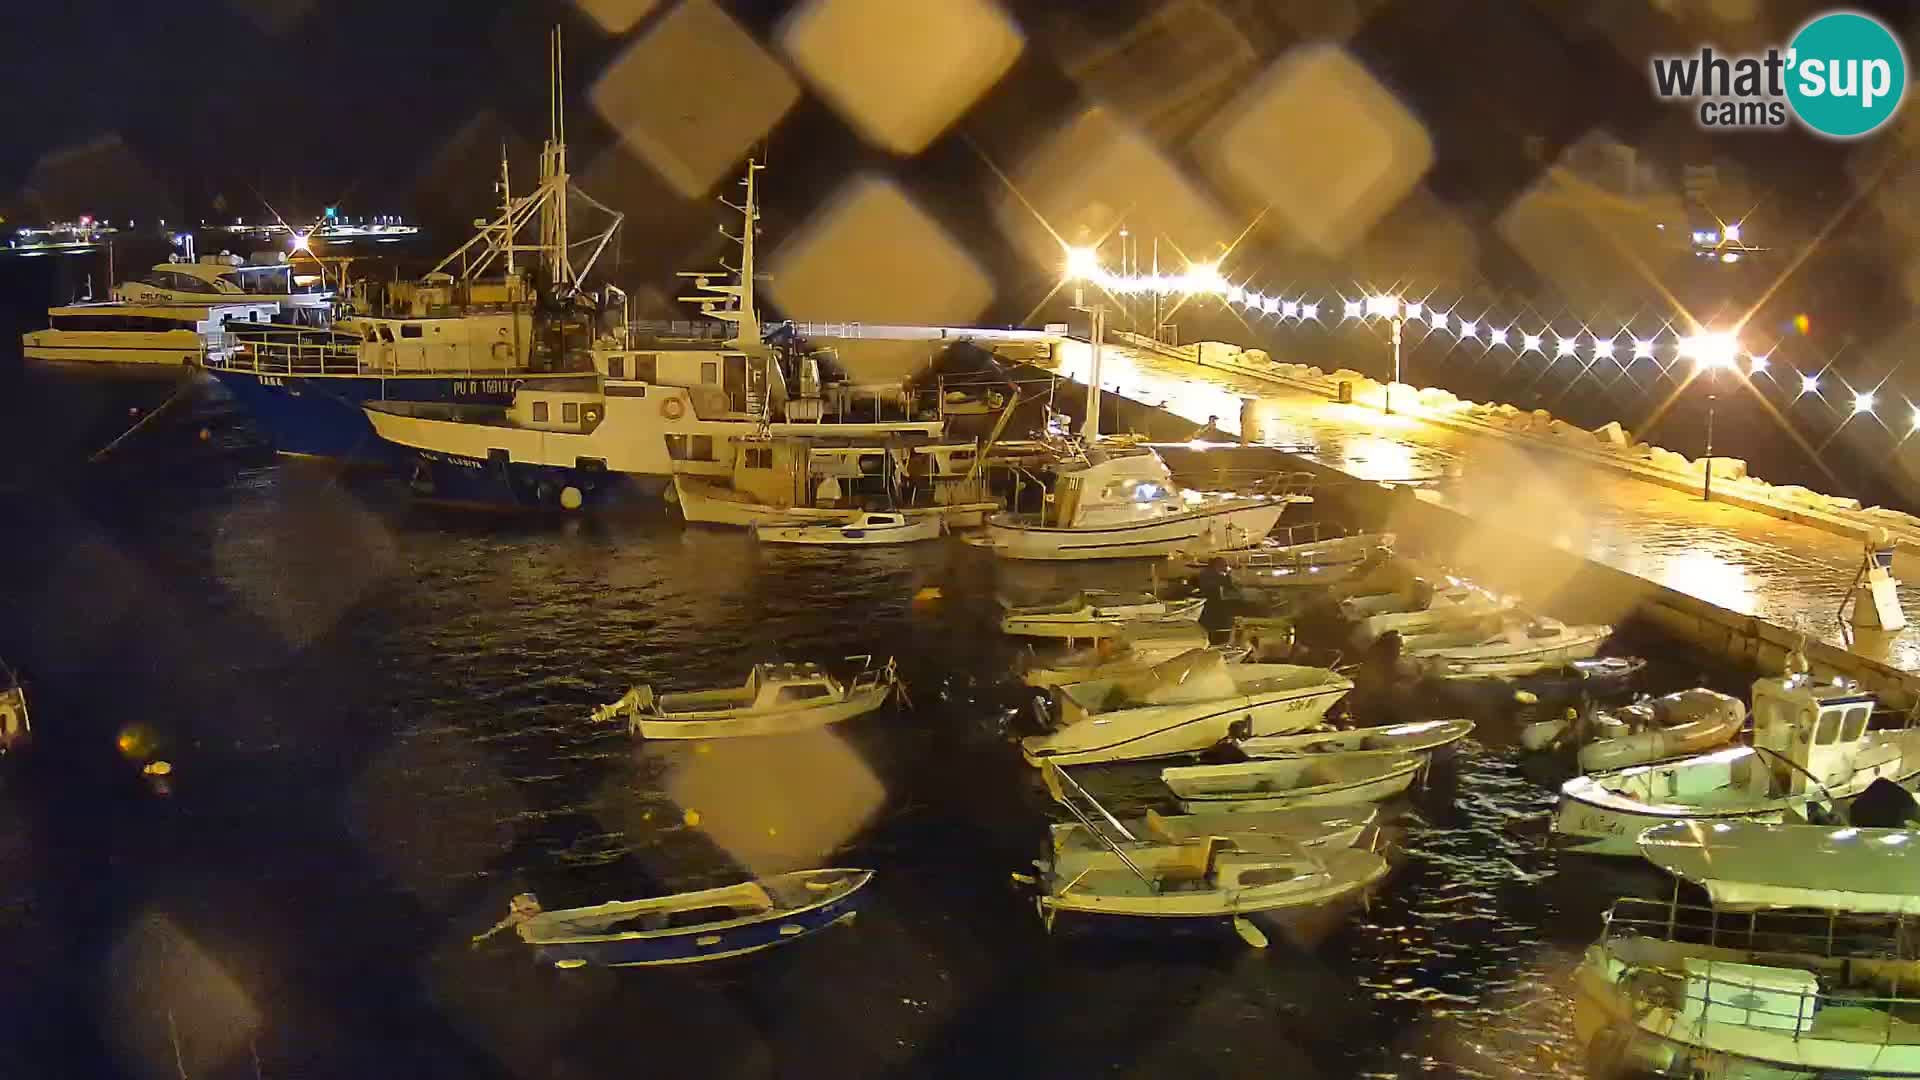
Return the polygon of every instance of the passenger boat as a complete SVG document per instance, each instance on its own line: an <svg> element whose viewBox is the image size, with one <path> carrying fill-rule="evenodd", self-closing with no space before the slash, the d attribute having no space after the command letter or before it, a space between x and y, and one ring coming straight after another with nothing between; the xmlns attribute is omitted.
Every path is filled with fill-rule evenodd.
<svg viewBox="0 0 1920 1080"><path fill-rule="evenodd" d="M1228 664L1217 652L1195 650L1165 661L1139 676L1051 687L1052 711L1044 720L1053 730L1022 740L1023 755L1030 764L1070 765L1149 758L1199 752L1229 737L1244 738L1297 731L1317 725L1331 706L1352 689L1352 681L1328 669L1279 664Z"/></svg>
<svg viewBox="0 0 1920 1080"><path fill-rule="evenodd" d="M1197 622L1172 620L1128 623L1112 636L1098 637L1096 645L1048 658L1028 661L1021 672L1023 682L1039 688L1100 679L1116 679L1143 673L1162 661L1195 649L1213 649L1231 664L1247 657L1248 645L1210 646L1208 632Z"/></svg>
<svg viewBox="0 0 1920 1080"><path fill-rule="evenodd" d="M869 655L848 658L859 667L850 679L843 680L817 664L756 664L742 686L656 695L650 686L633 687L619 700L596 710L593 719L604 722L626 717L633 734L652 739L693 739L776 735L813 730L869 713L881 707L899 684L893 660L876 669Z"/></svg>
<svg viewBox="0 0 1920 1080"><path fill-rule="evenodd" d="M1207 602L1201 596L1168 601L1149 593L1126 593L1101 590L1084 590L1056 602L1031 605L1011 605L1003 599L1002 604L1006 611L1001 623L1002 632L1014 636L1068 639L1094 639L1116 636L1128 627L1144 623L1190 622L1198 618Z"/></svg>
<svg viewBox="0 0 1920 1080"><path fill-rule="evenodd" d="M223 252L194 259L175 256L169 262L155 265L143 277L118 284L112 292L115 299L131 305L186 306L213 306L235 304L274 304L278 322L283 324L320 325L330 320L336 292L320 283L304 284L296 282L295 267L279 252L259 253L249 259Z"/></svg>
<svg viewBox="0 0 1920 1080"><path fill-rule="evenodd" d="M1402 794L1413 782L1426 759L1413 753L1396 752L1378 755L1325 754L1303 757L1257 759L1231 764L1179 766L1163 769L1160 777L1189 810L1240 810L1378 802Z"/></svg>
<svg viewBox="0 0 1920 1080"><path fill-rule="evenodd" d="M240 302L211 305L157 305L112 301L76 303L48 309L49 328L22 334L22 352L26 360L73 365L94 365L122 374L171 382L196 373L201 364L218 362L238 348L234 326L270 323L278 311L278 305L270 302Z"/></svg>
<svg viewBox="0 0 1920 1080"><path fill-rule="evenodd" d="M1288 504L1312 501L1312 496L1294 492L1246 496L1207 494L1180 488L1159 455L1148 447L1106 441L1086 448L1080 459L1061 465L1043 511L1037 515L1009 512L987 520L988 543L998 555L1011 559L1076 560L1165 556L1229 550L1257 544L1274 528Z"/></svg>
<svg viewBox="0 0 1920 1080"><path fill-rule="evenodd" d="M424 474L443 464L453 500L469 494L492 460L484 439L479 454L454 462L395 451L366 411L371 405L394 416L446 416L465 408L504 409L530 381L550 390L599 391L598 375L589 359L604 305L583 286L623 218L619 212L605 211L606 226L587 238L570 234L572 181L559 119L561 112L557 35L552 44L554 127L542 148L538 184L523 196L514 194L502 161L502 210L420 280L370 286L354 300L354 313L323 327L275 327L250 336L245 348L207 364L210 372L249 412L280 453L364 464L401 464ZM538 244L521 235L538 223ZM575 266L574 252L589 251L583 264Z"/></svg>
<svg viewBox="0 0 1920 1080"><path fill-rule="evenodd" d="M815 869L782 874L730 886L653 898L550 911L543 911L530 893L516 898L509 920L540 961L565 970L589 966L621 967L687 964L739 956L798 941L829 927L851 921L874 872L862 869Z"/></svg>
<svg viewBox="0 0 1920 1080"><path fill-rule="evenodd" d="M937 539L945 533L944 520L936 515L912 519L897 513L862 513L845 524L816 523L812 524L762 524L755 527L755 538L763 543L824 546L859 546L900 544Z"/></svg>
<svg viewBox="0 0 1920 1080"><path fill-rule="evenodd" d="M1672 900L1621 899L1607 911L1601 938L1586 951L1574 975L1574 1028L1593 1076L1710 1076L1727 1080L1801 1080L1814 1077L1920 1077L1920 966L1908 918L1920 912L1920 833L1890 829L1766 824L1742 821L1669 823L1648 830L1636 841L1640 853L1677 879ZM1680 904L1677 885L1682 879L1706 889L1710 905Z"/></svg>
<svg viewBox="0 0 1920 1080"><path fill-rule="evenodd" d="M1520 730L1520 743L1527 750L1540 751L1569 740L1579 743L1578 762L1583 772L1598 772L1702 753L1732 743L1745 725L1746 709L1738 699L1704 688L1694 688L1610 710L1597 711L1588 725L1565 718L1529 724Z"/></svg>
<svg viewBox="0 0 1920 1080"><path fill-rule="evenodd" d="M1593 656L1612 634L1610 625L1568 625L1552 618L1538 617L1521 622L1492 620L1477 626L1402 636L1402 656L1413 659L1434 676L1447 679L1483 677L1491 667L1506 673L1527 667L1540 670Z"/></svg>
<svg viewBox="0 0 1920 1080"><path fill-rule="evenodd" d="M1669 821L1803 823L1841 813L1877 779L1885 778L1911 791L1920 780L1920 729L1871 730L1868 724L1877 699L1848 683L1818 683L1804 673L1755 681L1753 689L1753 743L1680 759L1577 777L1564 783L1551 827L1557 842L1576 851L1607 855L1636 855L1638 836L1649 828Z"/></svg>
<svg viewBox="0 0 1920 1080"><path fill-rule="evenodd" d="M1252 831L1169 840L1135 835L1116 820L1063 771L1048 765L1042 770L1050 791L1079 821L1092 843L1051 844L1039 867L1037 906L1049 932L1062 914L1096 925L1135 920L1226 922L1251 946L1266 947L1267 937L1249 918L1261 914L1306 912L1338 902L1358 899L1388 873L1387 861L1369 849L1328 845L1307 847L1281 836Z"/></svg>
<svg viewBox="0 0 1920 1080"><path fill-rule="evenodd" d="M1249 739L1236 744L1243 754L1254 759L1307 757L1327 755L1343 757L1386 756L1403 753L1430 753L1451 745L1470 734L1474 728L1473 721L1462 719L1420 721L1393 725L1310 732Z"/></svg>
<svg viewBox="0 0 1920 1080"><path fill-rule="evenodd" d="M0 754L25 746L30 741L32 732L25 691L14 672L0 663L0 675L5 677L5 683L0 685Z"/></svg>

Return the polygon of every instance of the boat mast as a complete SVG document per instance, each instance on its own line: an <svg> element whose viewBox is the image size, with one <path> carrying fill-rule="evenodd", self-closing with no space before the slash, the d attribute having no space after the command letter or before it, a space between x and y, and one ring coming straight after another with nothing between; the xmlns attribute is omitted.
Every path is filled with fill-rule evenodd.
<svg viewBox="0 0 1920 1080"><path fill-rule="evenodd" d="M680 301L700 305L704 315L735 325L727 344L742 351L753 352L761 347L762 337L755 297L755 236L760 215L757 200L756 174L766 167L750 159L742 183L746 190L744 205L735 205L722 198L721 202L742 215L744 226L743 233L736 238L721 225L720 232L741 246L741 262L738 268L722 266L737 277L736 284L715 284L710 281L715 275L708 272L680 272L678 276L693 278L695 289L716 295L679 297Z"/></svg>

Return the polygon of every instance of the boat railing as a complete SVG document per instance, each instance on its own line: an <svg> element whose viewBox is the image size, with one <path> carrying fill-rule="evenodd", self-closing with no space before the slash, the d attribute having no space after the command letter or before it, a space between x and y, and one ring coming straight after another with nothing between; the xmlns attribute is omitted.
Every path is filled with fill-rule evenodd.
<svg viewBox="0 0 1920 1080"><path fill-rule="evenodd" d="M355 375L365 370L360 349L362 339L355 335L339 334L329 330L290 329L266 331L244 335L244 348L234 349L219 366L231 370L243 370L266 374L307 375Z"/></svg>
<svg viewBox="0 0 1920 1080"><path fill-rule="evenodd" d="M1809 1035L1822 1008L1868 1009L1886 1014L1887 1024L1834 1024L1821 1031L1820 1038L1848 1042L1883 1044L1892 1042L1895 1012L1910 1016L1920 1011L1920 978L1911 994L1898 993L1900 968L1920 968L1920 943L1900 918L1852 916L1839 912L1801 911L1732 912L1668 901L1628 898L1616 901L1605 916L1604 948L1634 937L1725 950L1739 955L1728 963L1803 971L1817 980L1808 991L1766 986L1760 994L1751 980L1717 972L1716 963L1690 970L1658 963L1628 962L1617 983L1637 1013L1648 1007L1665 1007L1686 1016L1792 1033L1796 1039ZM1888 965L1892 992L1834 986L1832 977L1849 972L1858 977L1868 963Z"/></svg>

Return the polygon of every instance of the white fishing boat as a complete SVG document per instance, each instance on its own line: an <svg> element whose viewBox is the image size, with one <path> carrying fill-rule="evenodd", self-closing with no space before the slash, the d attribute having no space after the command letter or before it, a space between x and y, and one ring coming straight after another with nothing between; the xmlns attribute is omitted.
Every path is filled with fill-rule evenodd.
<svg viewBox="0 0 1920 1080"><path fill-rule="evenodd" d="M1704 688L1695 688L1613 709L1597 711L1583 730L1579 720L1563 718L1529 724L1520 731L1520 743L1527 749L1537 751L1570 741L1579 741L1578 762L1583 772L1598 772L1702 753L1731 743L1743 729L1747 710L1739 699Z"/></svg>
<svg viewBox="0 0 1920 1080"><path fill-rule="evenodd" d="M1217 836L1259 835L1309 847L1342 848L1357 845L1379 817L1377 807L1368 804L1302 807L1257 813L1206 813L1164 814L1150 809L1143 817L1117 819L1119 829L1146 842L1179 843ZM1054 852L1105 847L1104 839L1085 825L1071 822L1051 825Z"/></svg>
<svg viewBox="0 0 1920 1080"><path fill-rule="evenodd" d="M1352 681L1328 669L1279 664L1229 664L1214 651L1196 650L1174 657L1137 676L1052 687L1051 732L1022 740L1023 753L1028 763L1069 765L1159 757L1201 751L1229 737L1238 739L1300 731L1318 724L1331 706L1352 689Z"/></svg>
<svg viewBox="0 0 1920 1080"><path fill-rule="evenodd" d="M1577 777L1562 786L1552 825L1557 842L1590 854L1634 855L1639 835L1650 827L1671 821L1801 823L1841 812L1877 779L1885 778L1911 791L1920 779L1920 729L1870 730L1869 723L1876 699L1848 683L1819 683L1804 674L1755 681L1753 692L1753 744L1670 761Z"/></svg>
<svg viewBox="0 0 1920 1080"><path fill-rule="evenodd" d="M826 546L854 546L893 545L937 539L945 533L944 520L938 516L907 517L903 514L864 512L845 523L763 524L755 527L755 538L763 543Z"/></svg>
<svg viewBox="0 0 1920 1080"><path fill-rule="evenodd" d="M792 943L819 931L853 921L862 889L873 879L872 870L821 869L792 872L724 887L653 898L550 911L542 910L533 894L523 894L514 898L510 915L480 940L510 925L542 962L564 969L672 965L719 960Z"/></svg>
<svg viewBox="0 0 1920 1080"><path fill-rule="evenodd" d="M1160 777L1189 810L1241 810L1379 802L1402 794L1413 782L1426 760L1422 755L1401 752L1378 755L1327 754L1303 757L1255 759L1231 764L1179 766L1163 769Z"/></svg>
<svg viewBox="0 0 1920 1080"><path fill-rule="evenodd" d="M1341 614L1353 623L1352 636L1356 643L1365 646L1389 631L1398 631L1403 637L1433 633L1503 615L1514 607L1514 600L1491 593L1469 583L1453 581L1434 587L1423 582L1401 609L1376 611L1370 614L1359 614L1360 602L1350 599L1341 602Z"/></svg>
<svg viewBox="0 0 1920 1080"><path fill-rule="evenodd" d="M1612 634L1610 625L1569 625L1551 618L1539 617L1521 621L1495 619L1479 625L1402 636L1402 656L1413 660L1433 676L1450 679L1483 677L1495 665L1504 673L1513 673L1517 668L1529 666L1537 671L1592 657Z"/></svg>
<svg viewBox="0 0 1920 1080"><path fill-rule="evenodd" d="M4 753L24 746L31 738L32 731L25 692L14 673L4 665L0 663L0 675L5 675L5 683L0 685L0 753Z"/></svg>
<svg viewBox="0 0 1920 1080"><path fill-rule="evenodd" d="M1145 447L1102 442L1086 449L1082 458L1060 465L1041 514L1004 513L987 519L987 543L1003 558L1042 560L1080 560L1164 556L1229 550L1259 543L1275 527L1288 504L1313 501L1310 495L1288 492L1272 495L1205 494L1178 486L1158 454Z"/></svg>
<svg viewBox="0 0 1920 1080"><path fill-rule="evenodd" d="M68 304L48 309L49 328L22 334L22 353L27 360L74 365L98 365L130 374L149 373L171 380L211 360L221 360L240 346L233 327L271 323L279 309L273 302L238 302L209 305L135 304L115 301Z"/></svg>
<svg viewBox="0 0 1920 1080"><path fill-rule="evenodd" d="M1288 735L1253 738L1236 744L1243 754L1253 759L1309 757L1330 755L1342 757L1387 756L1404 753L1431 753L1456 742L1473 732L1474 722L1464 719L1418 721L1393 725L1322 731L1311 731Z"/></svg>
<svg viewBox="0 0 1920 1080"><path fill-rule="evenodd" d="M1723 1080L1805 1080L1822 1077L1879 1078L1920 1077L1920 968L1907 919L1920 912L1920 834L1903 830L1732 822L1664 824L1639 836L1637 848L1653 864L1706 890L1711 906L1680 904L1677 886L1672 900L1621 899L1608 910L1600 939L1587 949L1574 975L1574 1029L1593 1076L1708 1076Z"/></svg>
<svg viewBox="0 0 1920 1080"><path fill-rule="evenodd" d="M812 730L876 711L900 685L893 660L877 668L869 655L849 658L858 668L850 679L843 680L817 664L755 664L742 686L656 695L650 686L633 687L619 700L594 711L595 721L612 721L626 716L633 734L652 739L692 739L773 735Z"/></svg>
<svg viewBox="0 0 1920 1080"><path fill-rule="evenodd" d="M1006 612L1001 623L1002 633L1017 636L1079 640L1116 636L1130 626L1146 623L1189 622L1199 618L1206 601L1200 597L1172 600L1163 599L1150 593L1127 593L1102 590L1083 590L1061 600L1033 605L1014 605L1003 599L1002 605Z"/></svg>
<svg viewBox="0 0 1920 1080"><path fill-rule="evenodd" d="M1041 688L1100 679L1116 679L1141 674L1163 661L1195 649L1213 649L1230 663L1242 661L1250 651L1247 645L1211 645L1207 630L1194 621L1154 621L1126 624L1113 636L1099 637L1095 646L1070 651L1050 658L1030 660L1021 672L1024 683Z"/></svg>
<svg viewBox="0 0 1920 1080"><path fill-rule="evenodd" d="M1050 766L1043 769L1050 791L1077 819L1096 844L1049 845L1046 858L1038 862L1039 910L1050 932L1058 916L1093 916L1096 924L1133 920L1215 920L1229 922L1244 941L1263 948L1268 938L1249 918L1264 913L1303 912L1359 897L1388 873L1387 861L1373 851L1349 846L1304 846L1281 836L1250 832L1169 840L1139 837L1128 830L1062 771Z"/></svg>

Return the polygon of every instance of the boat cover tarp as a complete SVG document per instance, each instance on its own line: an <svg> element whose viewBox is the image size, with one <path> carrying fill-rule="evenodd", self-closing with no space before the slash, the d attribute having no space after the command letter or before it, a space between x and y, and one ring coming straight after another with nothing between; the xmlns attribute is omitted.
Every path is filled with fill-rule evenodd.
<svg viewBox="0 0 1920 1080"><path fill-rule="evenodd" d="M1212 701L1237 696L1237 687L1221 654L1205 649L1194 649L1165 660L1141 675L1122 680L1117 687L1120 697L1136 705L1147 706Z"/></svg>
<svg viewBox="0 0 1920 1080"><path fill-rule="evenodd" d="M1795 907L1880 914L1920 914L1920 831L1808 825L1775 825L1744 821L1720 822L1680 821L1649 828L1640 837L1639 846L1648 861L1705 888L1717 906L1742 909Z"/></svg>

